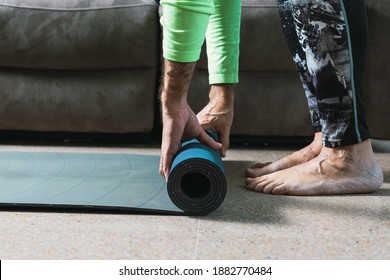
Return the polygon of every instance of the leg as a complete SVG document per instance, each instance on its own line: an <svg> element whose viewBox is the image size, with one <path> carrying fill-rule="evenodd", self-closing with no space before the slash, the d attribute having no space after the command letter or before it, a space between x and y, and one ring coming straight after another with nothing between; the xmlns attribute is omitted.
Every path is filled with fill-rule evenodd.
<svg viewBox="0 0 390 280"><path fill-rule="evenodd" d="M312 122L312 127L315 133L314 139L312 143L302 149L291 154L277 161L270 163L257 163L246 170L246 175L249 177L256 177L282 170L308 161L314 158L320 153L322 146L322 137L317 100L314 94L314 87L312 78L308 70L306 55L301 45L296 29L295 21L294 17L292 1L281 0L279 3L279 10L282 28L288 43L288 47L297 66L307 99Z"/></svg>
<svg viewBox="0 0 390 280"><path fill-rule="evenodd" d="M304 0L294 0L293 9L299 21L295 21L297 31L302 47L305 51L308 70L313 79L314 91L318 104L319 115L322 131L323 148L318 156L310 161L281 171L254 178L247 178L246 183L249 189L261 192L277 194L305 195L363 193L375 191L383 183L383 175L375 159L368 136L368 132L362 100L362 91L363 69L367 32L364 0L332 0L322 1Z"/></svg>

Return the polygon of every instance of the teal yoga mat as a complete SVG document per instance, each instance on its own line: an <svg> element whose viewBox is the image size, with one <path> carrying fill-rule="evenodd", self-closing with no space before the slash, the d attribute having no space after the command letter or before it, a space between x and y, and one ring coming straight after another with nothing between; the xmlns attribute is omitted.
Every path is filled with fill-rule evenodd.
<svg viewBox="0 0 390 280"><path fill-rule="evenodd" d="M158 174L159 156L147 155L126 154L35 152L0 152L0 206L5 207L72 208L77 209L96 209L134 211L196 215L206 215L218 208L224 199L226 192L226 181L223 171L222 163L219 153L193 140L184 144L182 149L175 158L168 183Z"/></svg>
<svg viewBox="0 0 390 280"><path fill-rule="evenodd" d="M184 143L181 149L173 162L169 178L167 184L168 193L172 201L176 205L187 213L203 215L207 214L218 208L223 201L225 197L227 189L227 185L220 153L206 146L201 144L196 140L192 140ZM211 134L216 140L216 135Z"/></svg>

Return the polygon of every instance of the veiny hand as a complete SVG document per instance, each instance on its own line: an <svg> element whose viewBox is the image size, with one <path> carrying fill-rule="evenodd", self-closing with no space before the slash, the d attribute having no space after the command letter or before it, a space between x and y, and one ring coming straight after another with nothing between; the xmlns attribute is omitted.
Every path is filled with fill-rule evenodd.
<svg viewBox="0 0 390 280"><path fill-rule="evenodd" d="M160 162L160 173L167 181L168 179L173 159L181 147L182 141L189 140L195 138L200 142L211 147L212 148L218 150L222 148L221 144L214 141L201 127L196 116L187 103L184 104L173 106L169 108L163 106L162 111L163 130L162 137L161 155Z"/></svg>
<svg viewBox="0 0 390 280"><path fill-rule="evenodd" d="M230 143L229 139L230 137L230 132L233 121L234 101L234 93L231 85L213 85L210 91L210 101L203 110L198 113L197 117L201 126L205 130L213 130L218 133L222 146L221 153L222 157L226 157L226 152L229 147Z"/></svg>

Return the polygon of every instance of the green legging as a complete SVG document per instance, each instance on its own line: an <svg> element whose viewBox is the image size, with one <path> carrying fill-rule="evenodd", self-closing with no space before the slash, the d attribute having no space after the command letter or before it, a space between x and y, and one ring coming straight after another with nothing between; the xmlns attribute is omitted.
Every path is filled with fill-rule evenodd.
<svg viewBox="0 0 390 280"><path fill-rule="evenodd" d="M234 83L238 83L238 70L240 27L241 5L241 0L162 0L163 14L161 21L164 36L163 43L163 54L164 58L175 62L195 62L199 59L202 45L206 37L209 77L210 84Z"/></svg>

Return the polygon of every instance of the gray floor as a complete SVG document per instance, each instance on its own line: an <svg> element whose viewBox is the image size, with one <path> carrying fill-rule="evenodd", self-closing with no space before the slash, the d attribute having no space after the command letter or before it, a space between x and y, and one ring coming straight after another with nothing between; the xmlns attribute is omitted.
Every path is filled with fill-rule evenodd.
<svg viewBox="0 0 390 280"><path fill-rule="evenodd" d="M376 150L376 156L382 167L385 176L383 188L374 194L362 195L308 197L275 196L250 192L243 187L243 170L255 160L272 161L288 154L290 150L274 150L267 148L229 149L225 164L229 187L227 198L218 210L206 217L197 217L79 213L16 212L1 210L0 215L0 259L390 259L390 144L378 141L374 143ZM0 146L0 151L20 150L90 152L119 152L159 154L158 147L106 148L64 148L56 147Z"/></svg>

